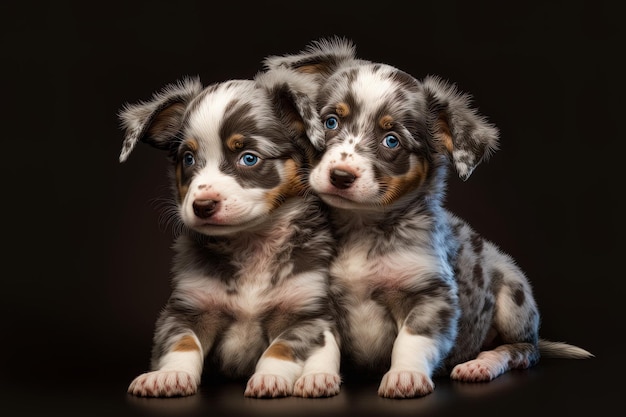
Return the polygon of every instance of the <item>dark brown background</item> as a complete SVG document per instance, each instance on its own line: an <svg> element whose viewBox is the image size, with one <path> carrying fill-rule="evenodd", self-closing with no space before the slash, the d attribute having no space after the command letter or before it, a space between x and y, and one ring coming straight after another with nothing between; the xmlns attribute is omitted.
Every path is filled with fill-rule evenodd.
<svg viewBox="0 0 626 417"><path fill-rule="evenodd" d="M0 408L12 416L241 415L365 415L527 415L545 411L573 415L604 414L618 405L623 389L620 339L623 331L623 154L624 72L617 66L625 41L618 9L603 1L526 2L517 6L509 2L415 1L410 8L401 2L253 2L172 1L20 3L0 5L3 106L2 116L3 196L2 359L0 367ZM117 163L122 137L115 114L123 104L149 98L152 92L186 75L199 75L204 83L254 76L264 56L298 51L311 40L335 34L352 38L361 57L395 65L419 78L434 73L457 83L459 89L473 93L475 105L501 129L501 149L465 182L450 177L447 205L515 258L531 279L543 316L542 337L575 343L597 354L591 361L544 360L532 370L511 372L488 384L460 384L438 378L435 393L425 398L401 401L377 398L377 381L348 374L340 395L331 399L309 400L295 398L260 400L243 398L244 382L207 379L199 394L191 398L162 400L135 399L124 393L130 380L148 367L154 321L169 293L170 231L159 223L158 200L167 196L164 154L140 144L125 164Z"/></svg>

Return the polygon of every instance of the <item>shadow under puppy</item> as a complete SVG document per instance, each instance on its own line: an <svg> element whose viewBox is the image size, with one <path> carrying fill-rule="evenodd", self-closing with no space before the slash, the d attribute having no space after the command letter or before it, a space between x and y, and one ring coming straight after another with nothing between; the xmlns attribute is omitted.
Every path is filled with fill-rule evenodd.
<svg viewBox="0 0 626 417"><path fill-rule="evenodd" d="M499 131L471 106L470 98L445 81L432 76L420 81L395 67L356 58L354 45L345 39L329 38L314 42L298 54L267 57L263 64L269 72L291 69L319 87L313 97L326 134L322 137L310 137L318 147L325 146L324 154L311 171L310 180L311 189L333 208L331 218L338 240L338 253L331 266L331 293L336 307L344 362L359 369L384 373L378 392L381 396L399 398L422 396L434 391L433 375L448 373L452 379L463 381L489 381L510 369L530 367L537 363L541 354L569 358L583 358L591 356L587 351L568 344L538 339L540 317L528 280L512 259L478 234L465 222L443 207L448 166L453 165L461 178L466 179L478 164L497 148Z"/></svg>
<svg viewBox="0 0 626 417"><path fill-rule="evenodd" d="M285 75L275 82L274 74L265 74L251 80L232 80L203 87L198 79L188 78L167 86L147 101L124 105L119 114L125 134L120 161L125 161L139 140L166 151L171 161L172 214L177 233L172 273L172 293L156 323L150 371L135 378L127 390L134 395L162 397L191 395L198 390L206 357L207 364L226 376L249 378L244 395L255 397L299 396L315 397L336 395L340 390L339 353L332 316L329 312L328 283L333 244L324 206L315 195L307 192L307 177L313 152L300 115L310 105L305 94L296 94L287 84Z"/></svg>

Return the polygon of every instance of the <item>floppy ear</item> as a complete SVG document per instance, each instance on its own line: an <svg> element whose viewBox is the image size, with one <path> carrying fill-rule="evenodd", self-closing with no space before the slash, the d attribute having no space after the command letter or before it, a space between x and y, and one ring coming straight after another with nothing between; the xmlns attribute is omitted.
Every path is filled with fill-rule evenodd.
<svg viewBox="0 0 626 417"><path fill-rule="evenodd" d="M499 132L495 126L487 122L486 118L478 113L476 109L471 107L471 96L459 92L456 87L435 76L427 76L422 83L426 97L428 111L430 116L430 124L431 130L437 142L441 146L442 150L450 155L457 172L461 179L466 180L481 161L485 160L498 148Z"/></svg>
<svg viewBox="0 0 626 417"><path fill-rule="evenodd" d="M140 140L160 149L169 149L170 143L181 127L185 110L191 100L201 92L203 88L198 78L184 78L176 84L170 84L166 86L159 92L154 93L151 99L134 104L127 104L120 110L119 115L122 127L125 131L123 144L119 159L121 163L126 160L138 141Z"/></svg>
<svg viewBox="0 0 626 417"><path fill-rule="evenodd" d="M324 38L312 42L304 49L298 53L279 56L269 56L264 59L263 64L267 70L273 70L279 68L284 68L294 70L303 74L308 74L314 77L327 78L337 67L350 61L357 61L355 45L348 39L335 36L336 37Z"/></svg>
<svg viewBox="0 0 626 417"><path fill-rule="evenodd" d="M355 47L348 39L336 36L313 41L304 49L298 53L279 56L269 56L264 59L263 64L266 71L257 75L256 80L270 90L282 89L283 93L290 97L291 102L297 110L311 144L320 152L325 148L325 136L316 106L316 100L319 89L327 78L340 66L348 63L357 61Z"/></svg>
<svg viewBox="0 0 626 417"><path fill-rule="evenodd" d="M305 76L285 68L278 68L265 73L259 73L254 80L267 90L273 99L279 115L285 126L298 131L296 137L306 134L309 141L317 151L322 151L325 147L325 135L319 115L315 105L318 90L316 85Z"/></svg>

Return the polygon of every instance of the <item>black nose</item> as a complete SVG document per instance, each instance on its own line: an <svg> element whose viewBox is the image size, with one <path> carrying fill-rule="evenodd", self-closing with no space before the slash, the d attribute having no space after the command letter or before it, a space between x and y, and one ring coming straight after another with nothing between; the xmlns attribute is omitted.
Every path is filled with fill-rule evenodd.
<svg viewBox="0 0 626 417"><path fill-rule="evenodd" d="M206 200L195 200L193 203L193 210L195 215L200 218L207 218L211 216L215 212L218 202L213 200L208 199Z"/></svg>
<svg viewBox="0 0 626 417"><path fill-rule="evenodd" d="M346 189L350 187L354 182L356 176L350 172L344 170L338 169L331 170L330 179L331 184L337 188L342 189Z"/></svg>

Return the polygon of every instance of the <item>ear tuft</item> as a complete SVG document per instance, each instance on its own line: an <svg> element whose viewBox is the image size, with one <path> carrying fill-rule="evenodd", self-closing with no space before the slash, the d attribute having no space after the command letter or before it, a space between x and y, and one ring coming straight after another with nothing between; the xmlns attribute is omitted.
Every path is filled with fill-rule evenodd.
<svg viewBox="0 0 626 417"><path fill-rule="evenodd" d="M447 82L436 76L428 76L422 81L432 122L432 132L436 139L440 141L441 148L450 155L453 163L459 176L464 180L468 178L476 167L498 149L499 135L498 129L476 110L471 105L471 95L459 92L456 86Z"/></svg>
<svg viewBox="0 0 626 417"><path fill-rule="evenodd" d="M319 151L323 150L325 146L325 135L315 104L318 91L317 86L313 83L305 76L297 72L292 71L285 68L278 68L268 72L256 74L255 81L272 94L282 96L286 96L291 105L295 108L297 114L296 116L303 124L305 132L309 140L315 149Z"/></svg>
<svg viewBox="0 0 626 417"><path fill-rule="evenodd" d="M144 141L160 149L167 149L169 143L181 125L185 109L189 102L199 94L203 88L198 77L193 78L187 77L174 84L166 85L161 91L154 93L151 99L147 101L141 101L135 104L125 104L118 114L121 123L121 127L125 132L122 148L119 158L119 162L125 162L139 140Z"/></svg>
<svg viewBox="0 0 626 417"><path fill-rule="evenodd" d="M282 85L287 85L294 104L297 109L304 124L308 138L317 151L322 151L325 147L325 135L316 106L316 101L319 90L329 76L333 74L339 67L361 61L356 58L356 48L352 41L344 37L334 36L313 41L298 53L279 56L269 56L264 59L263 64L265 72L257 75L256 80L270 88Z"/></svg>

